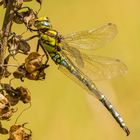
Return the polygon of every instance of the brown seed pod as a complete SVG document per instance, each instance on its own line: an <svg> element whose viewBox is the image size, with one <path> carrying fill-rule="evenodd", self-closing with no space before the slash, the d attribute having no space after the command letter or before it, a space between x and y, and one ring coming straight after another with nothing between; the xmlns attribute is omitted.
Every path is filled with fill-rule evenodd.
<svg viewBox="0 0 140 140"><path fill-rule="evenodd" d="M32 73L34 71L39 69L39 67L40 69L43 63L42 60L43 62L43 56L42 56L36 52L33 52L29 54L29 55L25 60L25 67L28 73Z"/></svg>
<svg viewBox="0 0 140 140"><path fill-rule="evenodd" d="M21 70L21 68L16 70L13 74L14 77L18 79L21 79L23 82L23 78L26 78L32 80L44 80L46 75L47 74L43 71L50 65L44 65L46 64L42 65L42 67L41 68L30 73L26 71L25 67L24 66Z"/></svg>
<svg viewBox="0 0 140 140"><path fill-rule="evenodd" d="M12 125L9 131L9 135L10 135L8 140L31 140L32 138L32 134L31 130L28 129L24 127L25 125L26 124L20 125L14 124L16 125ZM30 132L27 132L28 131Z"/></svg>
<svg viewBox="0 0 140 140"><path fill-rule="evenodd" d="M14 106L19 102L20 98L19 96L13 96L15 95L11 96L13 95L6 95L5 97L7 98L11 106Z"/></svg>
<svg viewBox="0 0 140 140"><path fill-rule="evenodd" d="M40 69L35 71L31 73L27 73L27 78L31 80L44 80L46 75L46 73L44 71L45 67L44 69ZM48 68L48 65L47 66Z"/></svg>
<svg viewBox="0 0 140 140"><path fill-rule="evenodd" d="M28 53L30 50L30 45L24 40L22 38L19 42L18 46L19 52L23 53L24 54L28 54Z"/></svg>
<svg viewBox="0 0 140 140"><path fill-rule="evenodd" d="M31 101L31 97L30 93L28 89L21 86L19 87L18 87L14 90L20 94L20 100L24 103L30 103Z"/></svg>
<svg viewBox="0 0 140 140"><path fill-rule="evenodd" d="M13 106L15 105L20 101L24 102L22 103L27 103L31 102L31 97L30 93L28 89L22 86L18 87L15 89L10 85L8 84L3 84L5 83L1 84L2 89L3 87L3 92L4 90L7 94L6 95L0 94L0 104L1 102L0 107L0 109L5 109L7 106L9 110L10 105Z"/></svg>
<svg viewBox="0 0 140 140"><path fill-rule="evenodd" d="M13 93L15 92L13 87L9 84L4 83L0 83L1 86L3 90L7 93L11 95L15 94Z"/></svg>
<svg viewBox="0 0 140 140"><path fill-rule="evenodd" d="M18 68L13 74L14 77L19 79L23 80L23 78L26 78L32 80L41 80L45 79L46 74L45 74L44 70L50 65L47 65L44 61L43 63L43 59L44 55L40 55L40 54L36 52L32 52L32 54L31 52L25 60L25 63L18 67Z"/></svg>
<svg viewBox="0 0 140 140"><path fill-rule="evenodd" d="M26 76L27 71L26 70L24 64L20 65L22 66L19 66L15 72L13 72L13 76L18 79L21 79L21 81L23 77L24 79Z"/></svg>
<svg viewBox="0 0 140 140"><path fill-rule="evenodd" d="M17 53L28 54L28 53L30 50L30 45L27 43L28 42L23 39L22 40L22 36L14 34L12 36L8 41L8 50L10 54L10 55L15 56Z"/></svg>
<svg viewBox="0 0 140 140"><path fill-rule="evenodd" d="M12 74L8 71L7 66L0 66L0 79L5 77L6 78L7 78Z"/></svg>
<svg viewBox="0 0 140 140"><path fill-rule="evenodd" d="M0 116L0 120L9 120L13 114L18 110L16 109L12 109L14 108L8 109L10 108L6 108L2 110L1 109Z"/></svg>
<svg viewBox="0 0 140 140"><path fill-rule="evenodd" d="M8 100L4 95L0 93L0 113L1 115L1 111L6 108L9 108L10 105Z"/></svg>
<svg viewBox="0 0 140 140"><path fill-rule="evenodd" d="M14 22L18 24L23 24L24 23L27 28L29 28L33 26L34 22L37 17L37 13L33 11L34 10L28 7L23 7L19 9L20 10L15 11L15 15L13 19Z"/></svg>

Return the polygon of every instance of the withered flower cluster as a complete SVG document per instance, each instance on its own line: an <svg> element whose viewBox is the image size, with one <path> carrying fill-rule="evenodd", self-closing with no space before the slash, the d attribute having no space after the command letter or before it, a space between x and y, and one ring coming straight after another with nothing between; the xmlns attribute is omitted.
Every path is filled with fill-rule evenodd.
<svg viewBox="0 0 140 140"><path fill-rule="evenodd" d="M7 121L7 123L18 110L18 103L21 102L24 104L31 104L31 95L28 89L22 86L21 85L17 87L13 87L11 82L6 83L1 81L3 80L2 79L8 78L10 82L10 79L20 79L23 83L25 78L26 78L30 80L36 80L34 81L46 79L45 78L46 75L44 71L49 65L47 65L47 60L44 60L44 54L42 55L37 52L31 52L32 48L28 42L31 38L32 39L38 35L33 36L28 39L24 39L23 34L19 35L15 32L11 32L11 29L10 32L3 33L3 31L0 32L0 48L1 50L3 36L7 36L8 38L6 52L7 50L4 60L3 64L0 65L0 134L4 135L9 134L9 136L8 140L31 140L32 138L32 134L31 130L26 128L25 125L27 123L21 124L14 124L9 128L8 129L4 127L3 127L2 123L3 121ZM32 2L35 0L13 0L12 4L10 1L12 0L1 0L0 2L0 6L3 6L3 8L8 8L9 3L11 3L14 8L13 9L14 15L12 19L12 25L15 24L22 24L27 27L27 31L33 31L34 26L34 22L37 17L38 12L35 11L31 8L27 6L23 6L24 1L25 2ZM16 60L16 55L19 54L24 55L25 58L24 61L19 64L10 64L10 60L12 59ZM36 0L36 2L40 4L40 8L43 0ZM15 67L15 69L11 71L10 72L9 67Z"/></svg>

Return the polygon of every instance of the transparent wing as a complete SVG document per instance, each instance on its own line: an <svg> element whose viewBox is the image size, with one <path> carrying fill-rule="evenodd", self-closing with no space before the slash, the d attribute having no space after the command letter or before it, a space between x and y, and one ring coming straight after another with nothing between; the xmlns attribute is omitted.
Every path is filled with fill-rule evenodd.
<svg viewBox="0 0 140 140"><path fill-rule="evenodd" d="M61 51L62 55L70 60L74 66L75 66L83 73L89 77L90 77L91 80L98 80L109 79L113 77L115 77L119 75L123 75L127 70L126 66L119 60L117 59L106 57L101 57L92 55L93 50L104 45L108 42L114 38L117 33L117 30L116 25L110 23L94 30L90 30L73 33L66 36L65 37L63 41L62 39L62 49ZM92 53L87 53L90 52Z"/></svg>
<svg viewBox="0 0 140 140"><path fill-rule="evenodd" d="M62 41L62 47L60 48L62 48L61 52L63 52L64 57L68 57L74 61L76 62L74 63L76 63L78 67L84 67L84 64L83 59L81 55L81 52L76 48L68 45L66 42Z"/></svg>
<svg viewBox="0 0 140 140"><path fill-rule="evenodd" d="M110 79L117 76L125 74L127 72L127 68L126 65L119 60L114 58L105 57L92 55L93 56L87 56L86 54L82 53L80 53L80 56L82 60L83 65L82 66L78 63L74 60L76 60L70 53L66 51L61 51L62 55L70 60L75 67L76 67L83 73L88 77L90 77L90 79L94 81L97 80L101 80ZM78 66L80 65L80 67Z"/></svg>
<svg viewBox="0 0 140 140"><path fill-rule="evenodd" d="M105 44L112 40L116 35L117 33L117 28L115 24L109 23L107 24L102 26L96 29L94 29L78 32L72 33L65 36L64 35L64 40L68 45L65 47L72 46L75 48L79 49L80 51L84 51L86 50L91 52L93 50L100 47L105 46Z"/></svg>
<svg viewBox="0 0 140 140"><path fill-rule="evenodd" d="M98 56L92 55L93 56L88 56L84 54L82 54L82 57L84 61L84 66L83 68L79 68L80 70L93 80L101 80L114 78L114 77L126 74L127 72L127 68L125 64L118 59L107 57Z"/></svg>

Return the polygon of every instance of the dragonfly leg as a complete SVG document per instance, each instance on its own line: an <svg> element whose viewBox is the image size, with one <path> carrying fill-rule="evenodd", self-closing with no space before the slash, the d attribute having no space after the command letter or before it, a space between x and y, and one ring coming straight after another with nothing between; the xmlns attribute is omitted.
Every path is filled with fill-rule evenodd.
<svg viewBox="0 0 140 140"><path fill-rule="evenodd" d="M44 52L46 57L46 61L45 64L47 64L49 60L49 56L47 52L44 47L40 44L40 40L38 40L38 42L36 50L38 52L40 47L41 45L41 47Z"/></svg>
<svg viewBox="0 0 140 140"><path fill-rule="evenodd" d="M40 41L39 39L38 41L36 51L37 53L39 51Z"/></svg>
<svg viewBox="0 0 140 140"><path fill-rule="evenodd" d="M39 35L36 35L32 36L26 39L23 40L28 41L29 41L35 38L35 37L39 37Z"/></svg>

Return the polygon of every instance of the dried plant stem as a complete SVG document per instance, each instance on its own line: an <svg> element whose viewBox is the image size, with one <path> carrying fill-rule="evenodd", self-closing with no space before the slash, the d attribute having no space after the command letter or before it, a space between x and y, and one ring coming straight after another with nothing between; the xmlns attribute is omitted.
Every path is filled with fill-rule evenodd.
<svg viewBox="0 0 140 140"><path fill-rule="evenodd" d="M8 41L8 36L11 31L12 21L14 14L14 0L8 0L8 1L5 14L2 28L1 42L0 51L0 65L1 65L3 64L6 51L6 49Z"/></svg>

